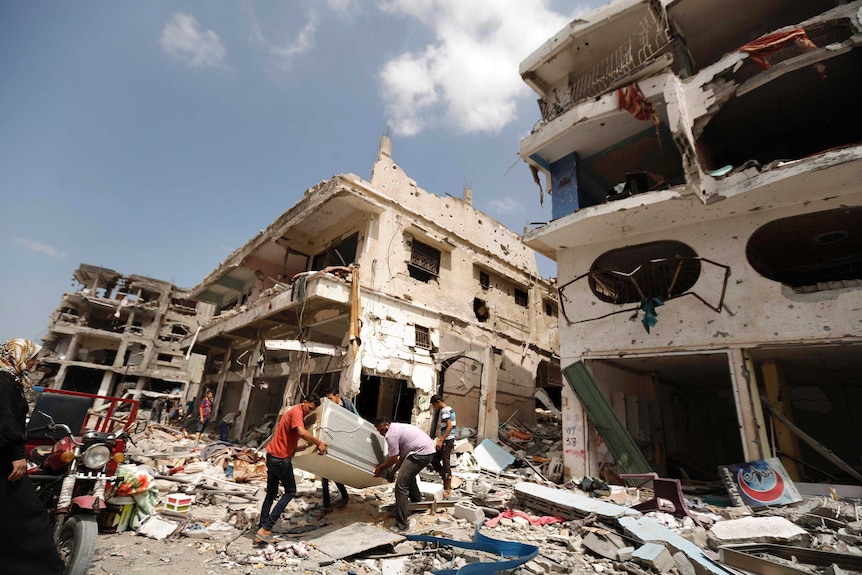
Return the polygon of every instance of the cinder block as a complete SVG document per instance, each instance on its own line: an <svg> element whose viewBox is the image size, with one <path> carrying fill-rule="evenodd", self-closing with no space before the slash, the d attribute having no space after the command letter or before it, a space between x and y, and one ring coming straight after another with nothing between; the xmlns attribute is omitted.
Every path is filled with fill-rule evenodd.
<svg viewBox="0 0 862 575"><path fill-rule="evenodd" d="M472 523L483 522L485 518L484 512L471 502L467 500L457 502L453 509L454 518L465 519Z"/></svg>

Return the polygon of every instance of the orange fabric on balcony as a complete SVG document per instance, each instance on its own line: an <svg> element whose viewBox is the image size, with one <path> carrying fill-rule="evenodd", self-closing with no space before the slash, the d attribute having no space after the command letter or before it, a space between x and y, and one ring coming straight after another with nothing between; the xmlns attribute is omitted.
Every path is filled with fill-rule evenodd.
<svg viewBox="0 0 862 575"><path fill-rule="evenodd" d="M768 69L772 64L767 60L770 56L785 47L788 43L793 42L799 47L806 51L814 50L818 48L808 37L804 29L795 29L789 31L770 34L757 39L742 46L740 50L748 53L754 62L763 69Z"/></svg>

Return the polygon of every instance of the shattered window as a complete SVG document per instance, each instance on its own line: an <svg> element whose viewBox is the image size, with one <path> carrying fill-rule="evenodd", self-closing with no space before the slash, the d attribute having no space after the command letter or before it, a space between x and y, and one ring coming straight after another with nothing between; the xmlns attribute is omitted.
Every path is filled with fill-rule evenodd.
<svg viewBox="0 0 862 575"><path fill-rule="evenodd" d="M701 264L692 248L680 242L672 241L659 241L609 251L601 255L592 265L589 276L589 287L599 299L608 303L621 304L640 302L647 298L671 299L685 293L694 286L701 272Z"/></svg>
<svg viewBox="0 0 862 575"><path fill-rule="evenodd" d="M357 251L359 234L357 232L329 248L325 251L314 256L312 266L312 271L318 271L330 266L347 266L355 262Z"/></svg>
<svg viewBox="0 0 862 575"><path fill-rule="evenodd" d="M410 259L408 265L410 275L412 278L428 283L431 279L439 277L439 273L441 257L441 252L432 247L417 241L413 239L412 243Z"/></svg>
<svg viewBox="0 0 862 575"><path fill-rule="evenodd" d="M520 306L524 307L528 307L528 295L526 291L516 288L514 290L514 295L515 303Z"/></svg>
<svg viewBox="0 0 862 575"><path fill-rule="evenodd" d="M799 291L818 291L845 287L842 282L854 282L862 278L862 208L854 207L824 211L775 220L762 226L753 233L747 244L746 253L749 262L756 271L766 278L785 284Z"/></svg>

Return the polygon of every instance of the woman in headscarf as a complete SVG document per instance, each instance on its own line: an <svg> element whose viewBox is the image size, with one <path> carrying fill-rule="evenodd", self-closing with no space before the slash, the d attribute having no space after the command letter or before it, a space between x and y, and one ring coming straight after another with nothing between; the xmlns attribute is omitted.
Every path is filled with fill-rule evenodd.
<svg viewBox="0 0 862 575"><path fill-rule="evenodd" d="M25 432L28 407L27 396L31 388L29 371L36 362L36 358L41 347L26 339L13 339L0 344L0 573L7 575L61 575L66 570L54 544L47 512L28 479L25 451Z"/></svg>

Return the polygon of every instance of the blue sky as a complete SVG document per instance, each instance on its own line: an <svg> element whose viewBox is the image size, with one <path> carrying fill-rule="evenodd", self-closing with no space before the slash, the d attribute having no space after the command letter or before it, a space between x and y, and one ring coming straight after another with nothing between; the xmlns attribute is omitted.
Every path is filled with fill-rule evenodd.
<svg viewBox="0 0 862 575"><path fill-rule="evenodd" d="M518 63L573 18L604 2L564 2L548 0L225 1L171 2L0 2L0 198L2 202L0 340L16 337L40 339L63 293L72 289L72 273L81 262L166 280L191 288L232 252L300 199L305 189L336 174L351 172L368 179L381 133L390 130L394 158L421 187L432 193L460 195L465 180L474 188L474 205L520 234L526 224L550 220L550 202L540 207L538 191L525 164L517 158L518 142L539 118L536 97L518 77ZM554 264L543 260L539 269L544 276L555 276Z"/></svg>

